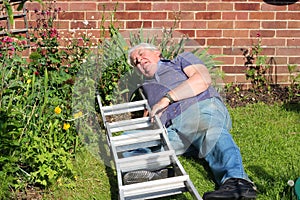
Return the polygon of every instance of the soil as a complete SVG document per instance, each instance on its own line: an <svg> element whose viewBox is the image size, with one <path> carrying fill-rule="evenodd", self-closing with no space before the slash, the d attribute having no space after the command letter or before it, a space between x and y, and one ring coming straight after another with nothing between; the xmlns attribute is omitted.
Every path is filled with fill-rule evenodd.
<svg viewBox="0 0 300 200"><path fill-rule="evenodd" d="M230 86L232 87L226 89L225 93L225 97L227 105L233 108L238 107L244 106L248 104L251 104L261 102L270 105L277 103L284 104L298 104L298 108L300 105L300 88L299 86L291 88L292 87L284 87L276 85L272 86L269 86L264 88L243 90L238 86Z"/></svg>

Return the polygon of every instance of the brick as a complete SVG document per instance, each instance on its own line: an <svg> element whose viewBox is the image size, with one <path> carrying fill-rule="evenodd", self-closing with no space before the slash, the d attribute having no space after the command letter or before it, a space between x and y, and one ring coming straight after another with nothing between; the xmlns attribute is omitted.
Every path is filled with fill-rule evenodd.
<svg viewBox="0 0 300 200"><path fill-rule="evenodd" d="M138 20L139 18L139 13L137 12L116 12L115 14L115 18L119 20Z"/></svg>
<svg viewBox="0 0 300 200"><path fill-rule="evenodd" d="M276 36L279 37L300 37L300 30L288 30L290 31L284 30L276 30Z"/></svg>
<svg viewBox="0 0 300 200"><path fill-rule="evenodd" d="M289 61L288 64L297 64L298 65L298 69L300 72L300 63L299 65L300 61L300 57L298 56L294 57L289 57Z"/></svg>
<svg viewBox="0 0 300 200"><path fill-rule="evenodd" d="M226 65L230 64L232 65L236 62L235 61L234 57L230 56L232 57L226 56L223 56L215 58L215 60L222 63L223 64L228 64Z"/></svg>
<svg viewBox="0 0 300 200"><path fill-rule="evenodd" d="M207 53L212 55L219 56L217 55L222 56L222 49L218 47L210 47L207 49Z"/></svg>
<svg viewBox="0 0 300 200"><path fill-rule="evenodd" d="M277 81L280 85L280 83L285 83L289 81L289 77L285 75L277 75Z"/></svg>
<svg viewBox="0 0 300 200"><path fill-rule="evenodd" d="M276 74L280 74L289 73L287 65L286 64L283 66L276 66L274 72L275 70Z"/></svg>
<svg viewBox="0 0 300 200"><path fill-rule="evenodd" d="M220 39L207 39L207 45L212 46L232 46L232 39L228 39L222 38Z"/></svg>
<svg viewBox="0 0 300 200"><path fill-rule="evenodd" d="M251 81L252 80L247 80L246 75L242 74L244 75L236 75L236 83L249 83L250 85Z"/></svg>
<svg viewBox="0 0 300 200"><path fill-rule="evenodd" d="M212 20L222 19L221 18L221 12L199 12L197 13L196 14L196 19Z"/></svg>
<svg viewBox="0 0 300 200"><path fill-rule="evenodd" d="M260 27L260 22L258 21L235 21L235 28L240 29L259 29Z"/></svg>
<svg viewBox="0 0 300 200"><path fill-rule="evenodd" d="M113 23L114 27L122 29L125 28L125 22L123 21L114 21ZM107 27L111 25L111 22L109 21L105 21L102 25L102 22L100 21L98 21L98 26L99 28L103 26L107 28Z"/></svg>
<svg viewBox="0 0 300 200"><path fill-rule="evenodd" d="M171 27L175 26L174 25L174 20L170 21L163 20L161 21L152 21L153 27L154 28Z"/></svg>
<svg viewBox="0 0 300 200"><path fill-rule="evenodd" d="M260 10L260 4L258 3L236 3L235 6L235 10L250 11Z"/></svg>
<svg viewBox="0 0 300 200"><path fill-rule="evenodd" d="M207 5L207 10L210 11L220 11L231 10L232 12L233 8L233 3L224 3L216 2L218 3L214 2L212 3L208 2Z"/></svg>
<svg viewBox="0 0 300 200"><path fill-rule="evenodd" d="M153 20L166 20L167 18L167 13L165 12L144 12L146 13L141 13L141 19L143 19L148 20L146 19Z"/></svg>
<svg viewBox="0 0 300 200"><path fill-rule="evenodd" d="M126 3L125 6L125 10L136 10L140 11L145 10L151 10L152 6L151 3L138 3L134 2L136 3Z"/></svg>
<svg viewBox="0 0 300 200"><path fill-rule="evenodd" d="M70 23L71 22L67 21L57 20L59 21L54 21L54 27L57 27L59 29L69 29L70 27Z"/></svg>
<svg viewBox="0 0 300 200"><path fill-rule="evenodd" d="M190 12L179 12L181 13L168 12L168 18L166 19L171 20L179 19L182 20L194 20L194 13Z"/></svg>
<svg viewBox="0 0 300 200"><path fill-rule="evenodd" d="M234 74L244 73L246 69L246 67L244 66L222 66L222 70L226 73L236 73Z"/></svg>
<svg viewBox="0 0 300 200"><path fill-rule="evenodd" d="M60 20L83 20L84 18L84 13L82 12L61 12L63 13L59 13L58 18Z"/></svg>
<svg viewBox="0 0 300 200"><path fill-rule="evenodd" d="M169 3L171 2L165 3L160 2L157 2L153 3L153 5L152 10L155 11L175 11L180 10L179 7L179 3Z"/></svg>
<svg viewBox="0 0 300 200"><path fill-rule="evenodd" d="M65 2L56 2L56 3L55 7L59 9L60 10L62 11L60 12L67 11L69 10L69 3Z"/></svg>
<svg viewBox="0 0 300 200"><path fill-rule="evenodd" d="M223 37L234 37L232 38L241 37L248 37L249 35L249 30L223 30Z"/></svg>
<svg viewBox="0 0 300 200"><path fill-rule="evenodd" d="M41 4L40 4L36 2L27 2L26 5L26 9L30 11L39 10L42 8Z"/></svg>
<svg viewBox="0 0 300 200"><path fill-rule="evenodd" d="M275 55L275 48L269 47L262 47L263 49L260 55L271 55ZM267 56L269 57L271 56Z"/></svg>
<svg viewBox="0 0 300 200"><path fill-rule="evenodd" d="M298 12L277 12L276 15L276 20L299 20L300 18L300 13Z"/></svg>
<svg viewBox="0 0 300 200"><path fill-rule="evenodd" d="M195 39L189 38L191 39L186 40L185 42L185 46L187 49L185 50L191 51L196 49L194 48L199 48L199 46L201 46L202 41L200 41L200 43ZM205 45L205 41L204 39L204 43Z"/></svg>
<svg viewBox="0 0 300 200"><path fill-rule="evenodd" d="M287 26L287 22L285 21L262 21L262 28L267 29L285 29Z"/></svg>
<svg viewBox="0 0 300 200"><path fill-rule="evenodd" d="M110 11L119 10L117 11L125 10L125 3L118 3L104 2L100 2L102 3L98 3L97 6L97 10L100 11Z"/></svg>
<svg viewBox="0 0 300 200"><path fill-rule="evenodd" d="M224 83L236 83L235 77L237 76L230 75L226 75L223 80L224 80Z"/></svg>
<svg viewBox="0 0 300 200"><path fill-rule="evenodd" d="M263 11L283 11L287 10L288 6L287 5L283 5L279 6L263 3L265 4L262 4L261 9Z"/></svg>
<svg viewBox="0 0 300 200"><path fill-rule="evenodd" d="M70 10L73 11L83 11L92 10L96 10L97 6L97 4L93 2L89 2L81 3L83 2L77 3L78 2L74 2L69 5L70 6Z"/></svg>
<svg viewBox="0 0 300 200"><path fill-rule="evenodd" d="M298 3L294 3L296 4L292 4L288 6L288 10L291 11L299 11L300 9L300 4Z"/></svg>
<svg viewBox="0 0 300 200"><path fill-rule="evenodd" d="M300 48L278 48L277 51L276 55L283 55L296 56L298 55L299 57L300 52Z"/></svg>
<svg viewBox="0 0 300 200"><path fill-rule="evenodd" d="M244 38L242 39L236 38L235 40L234 38L233 46L241 46L245 48L251 47L252 46L254 42L253 39Z"/></svg>
<svg viewBox="0 0 300 200"><path fill-rule="evenodd" d="M247 20L249 19L248 14L247 12L222 12L222 19L225 20Z"/></svg>
<svg viewBox="0 0 300 200"><path fill-rule="evenodd" d="M85 23L84 25L84 21L74 21L72 22L71 23L71 29L79 29L77 28L82 29L95 29L97 27L97 23L95 22L90 22L86 25Z"/></svg>
<svg viewBox="0 0 300 200"><path fill-rule="evenodd" d="M300 46L300 38L297 39L293 38L291 39L287 39L287 46L295 46L296 47Z"/></svg>
<svg viewBox="0 0 300 200"><path fill-rule="evenodd" d="M286 56L282 57L278 56L274 56L273 59L273 61L276 65L280 65L288 63L287 62L287 57Z"/></svg>
<svg viewBox="0 0 300 200"><path fill-rule="evenodd" d="M234 56L238 55L242 56L242 48L240 47L234 47L230 48L223 48L223 54L226 55L236 55ZM249 47L245 47L243 48L247 48Z"/></svg>
<svg viewBox="0 0 300 200"><path fill-rule="evenodd" d="M205 39L195 39L195 40L198 44L202 46L205 45Z"/></svg>
<svg viewBox="0 0 300 200"><path fill-rule="evenodd" d="M152 22L150 21L127 21L126 24L126 28L132 29L133 28L142 28L140 27L148 28L152 28Z"/></svg>
<svg viewBox="0 0 300 200"><path fill-rule="evenodd" d="M180 8L178 8L182 11L201 11L206 10L206 3L180 3Z"/></svg>
<svg viewBox="0 0 300 200"><path fill-rule="evenodd" d="M274 20L275 18L275 13L273 12L253 12L249 13L249 19L252 20Z"/></svg>
<svg viewBox="0 0 300 200"><path fill-rule="evenodd" d="M207 24L208 24L208 28L211 29L233 29L233 21L208 21Z"/></svg>
<svg viewBox="0 0 300 200"><path fill-rule="evenodd" d="M275 35L275 30L251 30L250 33L250 37L256 37L257 35L258 34L259 34L261 38L268 37L274 37Z"/></svg>
<svg viewBox="0 0 300 200"><path fill-rule="evenodd" d="M262 41L261 45L262 44L264 46L285 46L286 42L286 40L284 39L271 38L273 39L265 38L263 38Z"/></svg>
<svg viewBox="0 0 300 200"><path fill-rule="evenodd" d="M222 31L220 30L197 30L196 32L196 36L201 38L202 37L221 37L222 33Z"/></svg>
<svg viewBox="0 0 300 200"><path fill-rule="evenodd" d="M202 29L206 27L206 23L208 22L202 21L198 21L192 20L194 21L183 21L179 24L181 25L180 28L184 29L191 28L198 29Z"/></svg>
<svg viewBox="0 0 300 200"><path fill-rule="evenodd" d="M293 29L299 29L300 25L300 21L296 21L292 20L294 21L288 21L287 24L288 22L288 27L286 28Z"/></svg>
<svg viewBox="0 0 300 200"><path fill-rule="evenodd" d="M89 20L102 20L102 16L103 17L106 19L110 19L111 17L110 13L96 12L98 11L93 12L95 11L89 11L85 13L86 19Z"/></svg>
<svg viewBox="0 0 300 200"><path fill-rule="evenodd" d="M180 30L180 32L189 37L195 37L195 30Z"/></svg>

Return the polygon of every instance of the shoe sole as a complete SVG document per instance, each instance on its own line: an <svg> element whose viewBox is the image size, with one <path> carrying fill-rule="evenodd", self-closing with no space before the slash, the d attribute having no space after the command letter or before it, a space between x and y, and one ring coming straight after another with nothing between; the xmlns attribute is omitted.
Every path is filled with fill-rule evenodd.
<svg viewBox="0 0 300 200"><path fill-rule="evenodd" d="M123 178L124 185L132 184L137 183L144 182L161 179L169 177L168 176L168 169L164 169L153 172L145 170L134 171L126 173Z"/></svg>

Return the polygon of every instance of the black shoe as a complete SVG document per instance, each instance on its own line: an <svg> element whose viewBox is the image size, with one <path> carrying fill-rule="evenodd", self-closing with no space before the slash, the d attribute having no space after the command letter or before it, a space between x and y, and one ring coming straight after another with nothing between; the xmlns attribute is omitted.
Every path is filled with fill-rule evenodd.
<svg viewBox="0 0 300 200"><path fill-rule="evenodd" d="M169 177L168 176L168 169L163 169L155 171L142 170L132 171L125 174L123 178L124 185L132 184L137 183L149 181L161 179Z"/></svg>
<svg viewBox="0 0 300 200"><path fill-rule="evenodd" d="M222 184L218 190L211 192L206 192L203 197L204 200L216 200L220 199L221 200L244 200L255 199L256 197L256 191L254 185L250 182L246 180L242 179L234 178L230 178L232 179L228 179L223 185Z"/></svg>

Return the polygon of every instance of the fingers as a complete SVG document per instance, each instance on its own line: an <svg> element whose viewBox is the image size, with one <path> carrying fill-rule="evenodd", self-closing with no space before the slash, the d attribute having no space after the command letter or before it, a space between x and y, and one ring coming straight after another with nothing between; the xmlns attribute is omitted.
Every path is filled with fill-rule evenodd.
<svg viewBox="0 0 300 200"><path fill-rule="evenodd" d="M162 113L169 104L169 100L165 99L167 98L162 98L158 103L153 106L151 111L150 113L150 117L154 117L155 114L159 114L161 115Z"/></svg>

